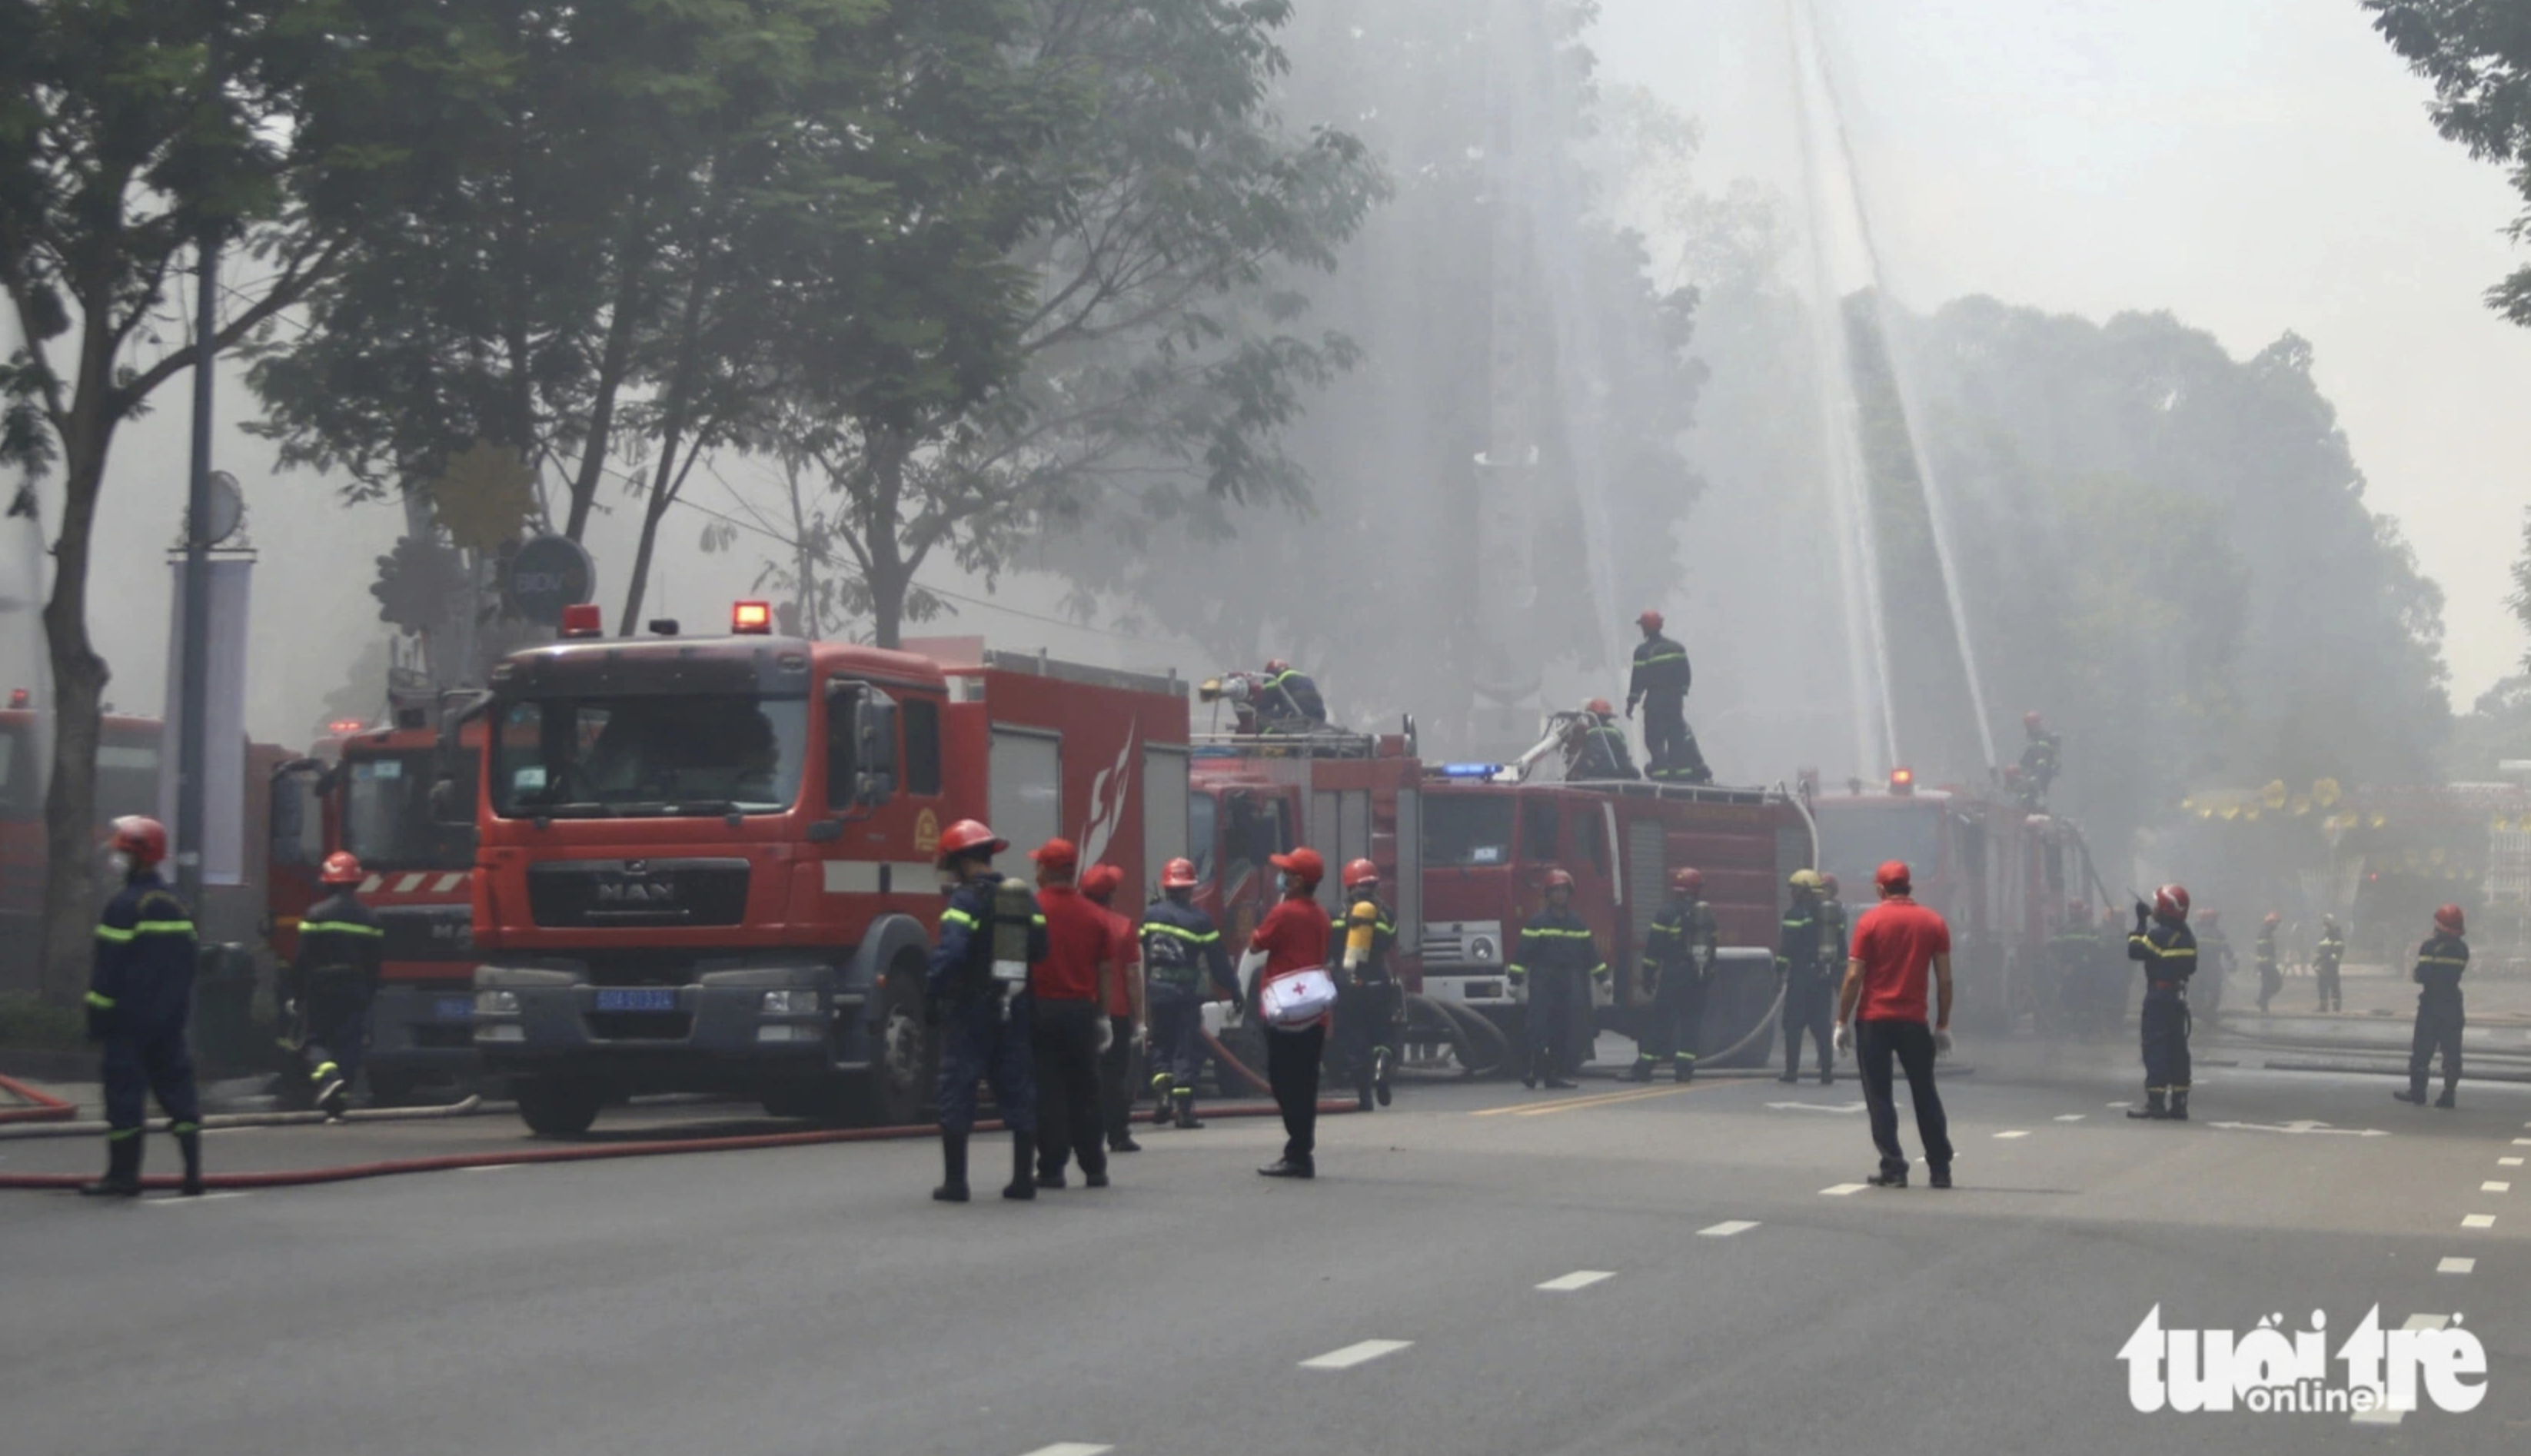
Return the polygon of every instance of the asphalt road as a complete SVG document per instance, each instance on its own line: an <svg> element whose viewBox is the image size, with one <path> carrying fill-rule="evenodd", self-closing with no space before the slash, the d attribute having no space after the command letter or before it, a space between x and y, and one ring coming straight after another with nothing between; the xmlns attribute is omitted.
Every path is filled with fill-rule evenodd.
<svg viewBox="0 0 2531 1456"><path fill-rule="evenodd" d="M2384 1080L2201 1067L2194 1124L2133 1124L2109 1105L2134 1091L2133 1052L2107 1044L2044 1056L2031 1047L1974 1049L1976 1072L1948 1082L1959 1190L1846 1191L1874 1166L1856 1086L1747 1080L1533 1094L1505 1085L1406 1088L1393 1111L1324 1119L1317 1183L1258 1180L1280 1132L1262 1120L1144 1135L1147 1151L1117 1159L1117 1186L1008 1204L987 1192L1005 1163L999 1140L979 1141L977 1204L934 1205L935 1148L917 1142L526 1167L101 1207L65 1195L0 1194L0 1450L42 1453L449 1452L897 1456L1449 1453L1453 1456L1721 1452L2523 1451L2531 1429L2531 1089L2465 1086L2457 1113L2396 1105ZM2486 1402L2465 1415L2426 1409L2390 1426L2332 1415L2135 1413L2116 1353L2155 1305L2165 1326L2246 1330L2270 1313L2298 1330L2321 1309L2334 1340L2378 1304L2385 1325L2458 1314L2488 1350ZM311 1137L366 1158L443 1130L339 1128L239 1133L212 1140L213 1157L287 1159ZM71 1153L5 1144L3 1169Z"/></svg>

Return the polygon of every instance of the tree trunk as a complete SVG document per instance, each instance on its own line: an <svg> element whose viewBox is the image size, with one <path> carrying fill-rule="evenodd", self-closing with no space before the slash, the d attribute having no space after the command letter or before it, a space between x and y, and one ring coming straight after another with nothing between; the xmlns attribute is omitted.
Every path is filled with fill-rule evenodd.
<svg viewBox="0 0 2531 1456"><path fill-rule="evenodd" d="M898 517L908 446L901 437L873 432L869 441L873 492L865 521L864 537L868 554L868 586L872 600L874 645L892 650L900 646L905 600L911 585L912 568L906 563L898 531Z"/></svg>
<svg viewBox="0 0 2531 1456"><path fill-rule="evenodd" d="M99 389L80 391L65 451L66 476L62 529L55 544L55 583L42 613L55 698L51 770L45 799L46 875L42 902L40 990L48 1000L74 1000L85 982L95 916L94 877L99 852L93 836L96 756L101 734L101 698L111 673L92 647L86 625L90 541L102 476L115 422Z"/></svg>
<svg viewBox="0 0 2531 1456"><path fill-rule="evenodd" d="M644 207L638 201L628 209L627 229L616 257L619 274L601 356L584 452L577 475L570 484L570 500L564 534L576 542L582 539L611 444L614 410L629 368L638 313L641 280L648 262L648 250L641 244Z"/></svg>

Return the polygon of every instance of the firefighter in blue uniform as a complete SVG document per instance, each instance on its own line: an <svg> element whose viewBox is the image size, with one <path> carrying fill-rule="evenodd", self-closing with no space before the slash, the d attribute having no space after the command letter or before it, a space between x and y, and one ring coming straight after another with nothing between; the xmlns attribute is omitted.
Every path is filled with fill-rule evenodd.
<svg viewBox="0 0 2531 1456"><path fill-rule="evenodd" d="M103 1092L108 1129L108 1172L80 1190L84 1195L132 1198L141 1195L146 1099L153 1093L169 1121L183 1157L183 1194L201 1195L200 1117L187 1030L198 950L191 913L155 871L167 851L167 832L157 820L135 815L113 821L110 856L125 883L106 905L97 929L91 981L85 999L89 1039L101 1043Z"/></svg>
<svg viewBox="0 0 2531 1456"><path fill-rule="evenodd" d="M2314 948L2313 967L2318 995L2318 1010L2332 1012L2341 1009L2340 970L2345 950L2344 934L2334 915L2325 915L2320 936Z"/></svg>
<svg viewBox="0 0 2531 1456"><path fill-rule="evenodd" d="M331 1117L341 1118L366 1055L371 1010L380 978L384 937L378 920L356 893L366 874L356 856L338 850L324 860L319 879L336 891L309 908L300 925L298 951L276 984L286 1024L294 1022L303 1030L298 1043L313 1102Z"/></svg>
<svg viewBox="0 0 2531 1456"><path fill-rule="evenodd" d="M2141 1011L2141 1050L2146 1072L2147 1105L2127 1110L2129 1118L2187 1120L2191 1070L2187 985L2198 965L2198 945L2187 924L2189 895L2183 886L2168 883L2157 889L2150 912L2141 900L2135 906L2135 924L2128 941L2128 958L2143 964L2147 983Z"/></svg>
<svg viewBox="0 0 2531 1456"><path fill-rule="evenodd" d="M1575 736L1567 741L1571 747L1571 760L1565 772L1568 781L1636 780L1640 776L1632 760L1625 734L1610 703L1603 698L1594 698L1585 704L1581 721L1576 726Z"/></svg>
<svg viewBox="0 0 2531 1456"><path fill-rule="evenodd" d="M1306 733L1327 725L1327 715L1319 687L1311 677L1294 669L1288 661L1278 658L1267 661L1260 686L1261 696L1256 707L1265 732Z"/></svg>
<svg viewBox="0 0 2531 1456"><path fill-rule="evenodd" d="M1374 862L1358 858L1344 867L1341 878L1346 910L1331 925L1328 967L1335 970L1339 991L1333 1038L1353 1081L1362 1112L1391 1103L1390 1073L1402 1024L1403 996L1389 966L1397 930L1392 914L1379 898L1379 875Z"/></svg>
<svg viewBox="0 0 2531 1456"><path fill-rule="evenodd" d="M1629 718L1640 703L1643 707L1648 776L1657 781L1701 784L1712 782L1712 776L1684 715L1684 702L1692 683L1691 666L1683 645L1661 635L1665 620L1658 610L1645 610L1637 620L1644 639L1634 652L1626 709Z"/></svg>
<svg viewBox="0 0 2531 1456"><path fill-rule="evenodd" d="M980 821L969 819L951 824L938 839L937 864L948 898L925 984L929 1019L942 1027L937 1099L946 1176L932 1197L943 1202L968 1202L967 1151L978 1106L977 1083L987 1082L1013 1141L1013 1176L1002 1197L1025 1201L1037 1197L1034 1168L1037 1097L1030 1044L1034 1007L1028 988L1028 967L1046 958L1046 931L1032 891L992 869L991 858L1009 845Z"/></svg>
<svg viewBox="0 0 2531 1456"><path fill-rule="evenodd" d="M1205 1056L1203 1030L1204 981L1208 980L1238 1007L1240 991L1217 926L1192 900L1198 877L1192 861L1180 857L1167 862L1161 877L1162 896L1146 908L1140 933L1145 968L1154 1127L1201 1128L1193 1102Z"/></svg>
<svg viewBox="0 0 2531 1456"><path fill-rule="evenodd" d="M2045 812L2053 783L2058 772L2061 750L2061 737L2047 729L2042 715L2035 710L2025 713L2024 722L2027 742L2018 762L2020 790L2023 806L2034 812Z"/></svg>
<svg viewBox="0 0 2531 1456"><path fill-rule="evenodd" d="M1567 871L1554 868L1546 874L1546 906L1524 925L1518 960L1506 968L1513 988L1528 987L1522 1061L1524 1086L1535 1088L1543 1081L1548 1089L1572 1089L1568 1074L1577 1063L1571 1036L1577 1009L1589 1007L1593 981L1609 975L1588 924L1570 909L1574 881Z"/></svg>
<svg viewBox="0 0 2531 1456"><path fill-rule="evenodd" d="M1634 1082L1649 1081L1659 1062L1672 1062L1677 1082L1692 1081L1707 982L1719 942L1714 912L1702 898L1703 877L1698 869L1683 867L1670 871L1671 893L1648 929L1640 962L1653 999L1637 1058L1627 1077Z"/></svg>
<svg viewBox="0 0 2531 1456"><path fill-rule="evenodd" d="M2469 962L2463 911L2457 904L2446 904L2434 916L2435 933L2420 945L2412 978L2421 988L2413 1032L2409 1089L2392 1093L2398 1099L2423 1106L2425 1102L2429 1068L2438 1049L2443 1057L2444 1090L2433 1105L2447 1110L2456 1106L2456 1089L2461 1073L2461 1040L2466 1019L2460 982Z"/></svg>
<svg viewBox="0 0 2531 1456"><path fill-rule="evenodd" d="M1833 1060L1831 1045L1835 985L1828 977L1823 945L1820 892L1825 882L1818 872L1805 868L1790 876L1791 901L1781 920L1777 973L1782 989L1781 1032L1784 1041L1785 1068L1778 1081L1797 1082L1803 1036L1808 1033L1815 1041L1821 1085L1831 1085Z"/></svg>

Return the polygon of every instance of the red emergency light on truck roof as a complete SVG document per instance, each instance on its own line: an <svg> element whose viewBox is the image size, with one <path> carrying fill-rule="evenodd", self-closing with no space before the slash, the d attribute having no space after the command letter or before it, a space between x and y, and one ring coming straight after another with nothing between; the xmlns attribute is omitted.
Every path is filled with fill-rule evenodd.
<svg viewBox="0 0 2531 1456"><path fill-rule="evenodd" d="M1914 775L1911 768L1901 767L1892 770L1889 775L1889 791L1894 795L1912 795L1914 788Z"/></svg>
<svg viewBox="0 0 2531 1456"><path fill-rule="evenodd" d="M595 603L578 603L564 606L558 635L565 639L581 639L601 637L603 633L601 610Z"/></svg>
<svg viewBox="0 0 2531 1456"><path fill-rule="evenodd" d="M770 635L772 628L772 613L768 602L758 600L744 600L733 603L731 629L732 635Z"/></svg>

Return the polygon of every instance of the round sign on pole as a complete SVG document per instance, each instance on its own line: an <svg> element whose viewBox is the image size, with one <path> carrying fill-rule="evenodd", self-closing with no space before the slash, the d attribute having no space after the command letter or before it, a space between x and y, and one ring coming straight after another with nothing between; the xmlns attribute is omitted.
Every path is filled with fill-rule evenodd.
<svg viewBox="0 0 2531 1456"><path fill-rule="evenodd" d="M526 540L509 560L503 587L505 597L515 611L526 619L550 627L560 625L564 607L592 600L595 583L593 562L582 545L562 535L544 534Z"/></svg>

